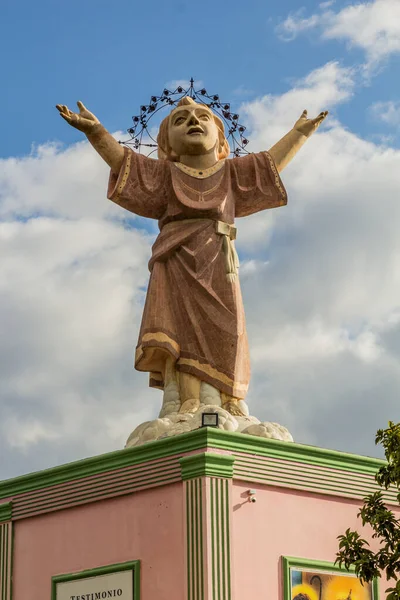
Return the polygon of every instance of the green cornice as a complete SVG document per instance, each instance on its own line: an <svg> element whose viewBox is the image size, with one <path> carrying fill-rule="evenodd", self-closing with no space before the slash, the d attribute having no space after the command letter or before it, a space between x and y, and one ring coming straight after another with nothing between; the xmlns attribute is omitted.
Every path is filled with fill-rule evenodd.
<svg viewBox="0 0 400 600"><path fill-rule="evenodd" d="M0 504L0 523L5 522L11 520L12 514L12 505L11 501L6 503Z"/></svg>
<svg viewBox="0 0 400 600"><path fill-rule="evenodd" d="M218 449L230 452L239 452L257 456L272 457L349 471L374 475L379 468L386 463L382 460L292 443L279 441L206 427L173 437L151 442L135 448L125 449L101 455L0 482L0 499L7 499L19 494L118 469L175 455L182 455L197 450Z"/></svg>
<svg viewBox="0 0 400 600"><path fill-rule="evenodd" d="M182 470L182 479L185 480L206 476L211 477L233 478L233 472L234 456L227 454L220 454L209 452L205 452L180 458L180 462Z"/></svg>
<svg viewBox="0 0 400 600"><path fill-rule="evenodd" d="M259 437L241 433L227 432L208 427L207 446L234 452L241 452L260 456L277 458L338 469L374 475L380 467L386 464L384 460L310 446Z"/></svg>
<svg viewBox="0 0 400 600"><path fill-rule="evenodd" d="M0 482L0 499L7 498L25 492L48 487L54 485L76 480L133 465L151 461L204 448L207 446L207 427L177 436L147 443L141 446L127 449L118 450L110 453L104 454L21 476L16 478Z"/></svg>

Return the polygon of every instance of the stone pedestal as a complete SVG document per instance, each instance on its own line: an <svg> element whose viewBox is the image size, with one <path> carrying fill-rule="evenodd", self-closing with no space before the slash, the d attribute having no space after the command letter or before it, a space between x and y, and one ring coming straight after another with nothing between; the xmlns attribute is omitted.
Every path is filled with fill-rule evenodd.
<svg viewBox="0 0 400 600"><path fill-rule="evenodd" d="M375 489L374 476L382 461L322 449L207 428L202 428L188 433L58 467L0 483L0 600L59 600L58 583L113 572L114 568L132 568L135 573L134 600L203 600L266 600L291 597L289 574L294 565L328 565L334 562L338 535L348 527L360 527L356 516L363 496ZM69 600L93 600L74 591ZM396 505L395 494L388 493L386 501ZM126 594L121 592L121 600L130 600Z"/></svg>

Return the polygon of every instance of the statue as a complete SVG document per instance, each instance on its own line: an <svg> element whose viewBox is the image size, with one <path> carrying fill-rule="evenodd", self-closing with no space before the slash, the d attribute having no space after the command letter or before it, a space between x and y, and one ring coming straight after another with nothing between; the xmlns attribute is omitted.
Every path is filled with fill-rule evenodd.
<svg viewBox="0 0 400 600"><path fill-rule="evenodd" d="M147 157L120 145L89 110L78 101L79 113L71 112L66 105L56 105L59 113L70 125L81 131L110 168L108 198L137 215L158 220L160 232L153 246L149 268L151 273L135 359L135 369L149 372L149 385L166 391L171 384L177 386L179 397L178 414L195 414L199 410L202 385L206 385L209 395L220 398L217 404L234 417L246 417L250 414L245 400L250 378L249 354L242 300L238 276L238 259L234 244L236 235L235 218L248 216L259 211L286 205L287 195L279 174L329 113L323 111L315 119L309 119L305 110L294 125L293 129L267 152L251 153L243 157L228 158L230 151L222 122L207 105L197 103L190 97L183 97L161 124L158 136L158 160Z"/></svg>

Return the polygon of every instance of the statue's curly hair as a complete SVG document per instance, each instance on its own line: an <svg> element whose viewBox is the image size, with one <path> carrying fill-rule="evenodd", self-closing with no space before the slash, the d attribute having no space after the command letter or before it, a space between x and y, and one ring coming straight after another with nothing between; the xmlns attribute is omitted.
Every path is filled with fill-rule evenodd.
<svg viewBox="0 0 400 600"><path fill-rule="evenodd" d="M158 158L174 161L179 160L179 157L174 156L171 148L169 144L168 135L169 123L170 117L173 111L161 122L157 138L158 150ZM224 125L221 119L213 112L213 117L219 132L220 150L218 154L218 159L220 160L226 158L230 153L230 147L225 135ZM212 110L206 105L195 102L191 97L186 96L178 102L175 108L182 106L187 106L191 105L204 106L209 110Z"/></svg>

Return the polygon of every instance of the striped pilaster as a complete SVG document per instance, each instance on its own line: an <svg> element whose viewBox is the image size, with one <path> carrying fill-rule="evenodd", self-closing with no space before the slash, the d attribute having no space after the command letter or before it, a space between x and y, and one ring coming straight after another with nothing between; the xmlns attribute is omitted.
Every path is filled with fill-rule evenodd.
<svg viewBox="0 0 400 600"><path fill-rule="evenodd" d="M210 555L209 559L210 571L210 599L215 600L232 600L231 579L231 546L230 537L231 523L230 518L231 514L230 505L231 490L232 480L214 478L210 478L209 485L209 500L207 508L207 522L210 528Z"/></svg>
<svg viewBox="0 0 400 600"><path fill-rule="evenodd" d="M204 512L203 500L204 496L203 489L203 482L202 478L196 478L185 482L186 492L186 561L187 583L187 600L204 600L204 588L205 584L204 571L204 545L205 545L203 516Z"/></svg>
<svg viewBox="0 0 400 600"><path fill-rule="evenodd" d="M232 482L234 457L230 455L205 452L181 458L182 476L185 482L185 522L186 546L187 600L232 600L231 585L230 512L230 493Z"/></svg>
<svg viewBox="0 0 400 600"><path fill-rule="evenodd" d="M12 559L12 532L11 511L11 503L0 505L0 600L11 600Z"/></svg>

